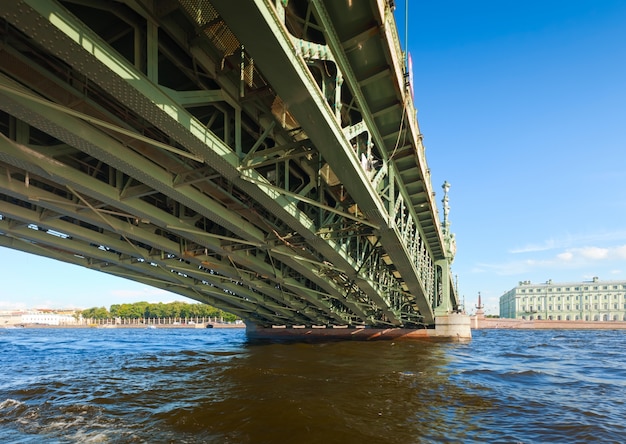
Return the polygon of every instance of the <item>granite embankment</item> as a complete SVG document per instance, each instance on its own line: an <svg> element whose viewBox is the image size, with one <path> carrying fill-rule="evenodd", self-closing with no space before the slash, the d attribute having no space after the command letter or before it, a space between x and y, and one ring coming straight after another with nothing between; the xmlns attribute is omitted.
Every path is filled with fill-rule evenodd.
<svg viewBox="0 0 626 444"><path fill-rule="evenodd" d="M622 321L593 321L571 320L567 321L563 320L530 320L518 319L496 318L488 318L481 314L477 314L470 317L470 324L472 329L542 329L566 329L573 330L580 329L609 330L626 329L626 322Z"/></svg>

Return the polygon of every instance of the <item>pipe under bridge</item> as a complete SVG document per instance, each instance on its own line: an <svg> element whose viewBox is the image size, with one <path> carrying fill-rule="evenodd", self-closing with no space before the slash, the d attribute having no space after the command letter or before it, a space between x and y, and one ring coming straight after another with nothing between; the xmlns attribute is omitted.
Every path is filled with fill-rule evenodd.
<svg viewBox="0 0 626 444"><path fill-rule="evenodd" d="M409 74L399 43L391 2L380 0L118 0L5 0L0 7L0 245L70 263L167 290L235 314L254 325L354 326L419 328L434 326L436 317L460 308L450 271L455 246L447 218L447 183L444 187L444 221L440 222L408 81Z"/></svg>

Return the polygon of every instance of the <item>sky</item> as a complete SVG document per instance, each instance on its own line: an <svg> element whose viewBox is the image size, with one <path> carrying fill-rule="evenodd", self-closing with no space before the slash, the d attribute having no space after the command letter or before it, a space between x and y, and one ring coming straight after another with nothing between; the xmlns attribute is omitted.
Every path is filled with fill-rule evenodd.
<svg viewBox="0 0 626 444"><path fill-rule="evenodd" d="M626 25L626 2L605 0L480 0L469 2L464 0L408 1L409 28L405 34L404 1L396 1L400 38L407 36L413 65L414 92L419 121L440 209L443 181L449 181L450 226L457 239L457 254L452 268L467 309L475 308L479 291L488 314L498 314L499 297L525 279L535 283L591 280L595 276L602 280L626 279Z"/></svg>
<svg viewBox="0 0 626 444"><path fill-rule="evenodd" d="M403 43L406 35L413 65L414 95L429 168L440 209L443 181L451 183L449 197L451 230L456 234L457 253L452 270L458 281L459 292L469 312L475 307L479 291L488 314L498 314L499 297L522 281L552 282L626 279L626 41L626 2L605 0L448 0L432 1L396 0L397 27ZM180 296L115 277L0 247L0 310L28 308L85 308L137 301L162 302L181 300ZM408 31L404 26L408 1Z"/></svg>

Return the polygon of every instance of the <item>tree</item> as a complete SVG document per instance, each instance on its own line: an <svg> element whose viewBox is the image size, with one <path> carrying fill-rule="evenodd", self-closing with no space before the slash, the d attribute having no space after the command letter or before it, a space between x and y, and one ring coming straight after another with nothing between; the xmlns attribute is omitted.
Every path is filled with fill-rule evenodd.
<svg viewBox="0 0 626 444"><path fill-rule="evenodd" d="M85 318L99 319L118 318L132 319L153 318L221 318L228 322L233 322L239 318L232 314L228 313L204 303L186 303L181 301L177 301L165 304L163 303L150 303L144 302L117 304L110 305L110 312L103 307L95 307L84 310L80 313Z"/></svg>
<svg viewBox="0 0 626 444"><path fill-rule="evenodd" d="M81 314L83 318L90 319L109 319L111 316L108 310L104 307L94 307L82 311Z"/></svg>
<svg viewBox="0 0 626 444"><path fill-rule="evenodd" d="M123 304L113 305L110 307L111 317L117 317L131 319L144 318L145 310L147 303L143 303L127 304Z"/></svg>

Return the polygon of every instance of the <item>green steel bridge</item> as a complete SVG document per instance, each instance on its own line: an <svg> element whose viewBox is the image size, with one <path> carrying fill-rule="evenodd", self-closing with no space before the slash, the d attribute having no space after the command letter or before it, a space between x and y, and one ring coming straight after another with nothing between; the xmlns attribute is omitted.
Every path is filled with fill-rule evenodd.
<svg viewBox="0 0 626 444"><path fill-rule="evenodd" d="M460 310L450 270L455 251L454 236L449 232L447 182L443 187L443 220L439 217L410 88L406 59L400 47L391 1L377 0L5 0L0 7L0 245L73 264L161 288L233 313L256 326L364 326L372 328L432 328L438 318Z"/></svg>

